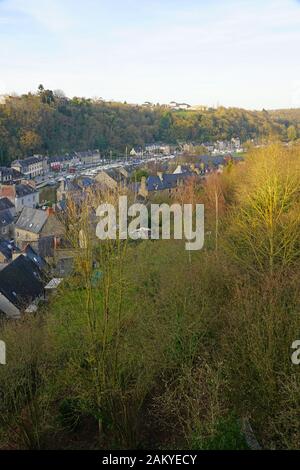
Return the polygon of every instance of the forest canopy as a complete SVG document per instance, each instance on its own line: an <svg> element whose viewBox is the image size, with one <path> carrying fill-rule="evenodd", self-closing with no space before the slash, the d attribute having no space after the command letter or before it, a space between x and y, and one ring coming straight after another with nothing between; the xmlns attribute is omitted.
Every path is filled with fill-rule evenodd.
<svg viewBox="0 0 300 470"><path fill-rule="evenodd" d="M7 96L0 105L0 164L4 165L17 158L22 158L31 154L38 153L49 155L77 150L98 149L103 153L111 151L117 153L125 153L125 148L142 146L146 143L162 141L167 143L192 142L198 144L208 141L223 140L239 137L244 142L251 139L265 140L276 137L282 140L295 140L299 135L300 110L266 111L249 111L237 108L210 108L206 110L184 111L173 111L163 105L146 106L132 105L126 103L106 102L101 99L67 98L61 90L54 91L45 89L41 84L36 93L30 93L19 96Z"/></svg>

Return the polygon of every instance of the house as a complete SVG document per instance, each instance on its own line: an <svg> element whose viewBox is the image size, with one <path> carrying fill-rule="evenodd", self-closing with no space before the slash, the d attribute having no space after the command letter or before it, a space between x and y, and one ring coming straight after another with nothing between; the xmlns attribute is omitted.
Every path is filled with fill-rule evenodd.
<svg viewBox="0 0 300 470"><path fill-rule="evenodd" d="M170 155L171 151L171 146L167 144L155 143L151 144L146 144L145 147L145 153L150 155L157 154Z"/></svg>
<svg viewBox="0 0 300 470"><path fill-rule="evenodd" d="M30 185L21 183L22 184L1 185L0 190L0 197L6 197L14 204L16 212L18 213L22 211L23 207L30 207L35 208L39 203L39 191Z"/></svg>
<svg viewBox="0 0 300 470"><path fill-rule="evenodd" d="M0 167L0 183L3 184L10 184L18 182L20 182L24 175L15 169L13 168L4 167Z"/></svg>
<svg viewBox="0 0 300 470"><path fill-rule="evenodd" d="M59 202L67 199L68 195L69 196L75 197L80 194L82 190L80 186L75 182L67 178L62 178L56 192L57 196L57 201Z"/></svg>
<svg viewBox="0 0 300 470"><path fill-rule="evenodd" d="M80 152L75 152L75 154L78 158L81 164L85 165L86 166L91 165L95 165L101 162L101 156L99 150L92 150L94 151L89 150L88 151Z"/></svg>
<svg viewBox="0 0 300 470"><path fill-rule="evenodd" d="M0 311L8 318L19 318L26 309L33 301L37 301L44 294L43 283L43 276L37 264L32 261L28 256L21 255L0 272Z"/></svg>
<svg viewBox="0 0 300 470"><path fill-rule="evenodd" d="M14 235L14 218L9 210L5 210L0 212L0 237L10 240Z"/></svg>
<svg viewBox="0 0 300 470"><path fill-rule="evenodd" d="M16 160L11 163L11 168L23 174L27 178L32 179L37 176L44 175L48 170L48 165L47 158L40 156L36 155L22 159Z"/></svg>
<svg viewBox="0 0 300 470"><path fill-rule="evenodd" d="M0 238L9 240L14 237L14 224L16 213L15 207L13 203L7 198L5 197L0 199Z"/></svg>
<svg viewBox="0 0 300 470"><path fill-rule="evenodd" d="M96 175L95 180L98 184L99 188L105 191L105 190L114 191L118 189L118 182L110 175L108 171L101 171Z"/></svg>
<svg viewBox="0 0 300 470"><path fill-rule="evenodd" d="M40 254L42 240L50 240L55 248L59 244L61 239L64 234L64 228L62 224L58 219L52 209L43 210L24 207L16 223L15 230L15 241L17 246L22 250L29 242Z"/></svg>
<svg viewBox="0 0 300 470"><path fill-rule="evenodd" d="M76 153L70 153L72 154L59 155L53 156L48 158L48 162L49 168L52 171L60 171L63 169L69 169L73 167L78 165L80 162L80 160Z"/></svg>
<svg viewBox="0 0 300 470"><path fill-rule="evenodd" d="M2 211L9 211L13 218L14 216L15 218L16 212L15 207L11 200L6 197L2 197L1 199L0 197L0 213L1 215Z"/></svg>
<svg viewBox="0 0 300 470"><path fill-rule="evenodd" d="M191 108L191 105L190 105L186 103L179 103L172 101L171 103L170 101L169 107L175 110L187 110Z"/></svg>
<svg viewBox="0 0 300 470"><path fill-rule="evenodd" d="M180 186L184 184L187 179L193 176L193 173L188 171L184 173L170 174L159 172L155 175L150 175L148 178L142 177L140 186L139 191L139 195L145 198L148 197L149 193L152 194L159 191L164 191L170 194L174 191Z"/></svg>
<svg viewBox="0 0 300 470"><path fill-rule="evenodd" d="M53 156L48 158L49 170L52 171L58 172L59 171L64 167L65 161L65 156L60 156L56 155L58 156Z"/></svg>

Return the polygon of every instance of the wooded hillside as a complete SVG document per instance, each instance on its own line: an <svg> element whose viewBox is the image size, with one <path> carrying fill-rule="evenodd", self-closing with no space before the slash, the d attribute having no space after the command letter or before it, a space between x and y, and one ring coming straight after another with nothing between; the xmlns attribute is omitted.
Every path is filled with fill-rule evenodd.
<svg viewBox="0 0 300 470"><path fill-rule="evenodd" d="M274 111L254 112L236 108L220 108L203 111L172 111L165 106L157 105L152 107L134 106L123 103L117 103L81 98L66 98L62 92L53 92L40 85L38 93L7 97L0 107L0 164L6 164L16 158L21 158L33 153L39 153L52 155L56 153L97 148L102 152L112 152L125 153L126 146L142 146L146 143L158 141L173 143L180 141L193 141L197 143L220 139L228 139L239 136L242 141L254 138L265 139L276 136L283 140L297 138L300 113L295 110L286 110L282 113Z"/></svg>

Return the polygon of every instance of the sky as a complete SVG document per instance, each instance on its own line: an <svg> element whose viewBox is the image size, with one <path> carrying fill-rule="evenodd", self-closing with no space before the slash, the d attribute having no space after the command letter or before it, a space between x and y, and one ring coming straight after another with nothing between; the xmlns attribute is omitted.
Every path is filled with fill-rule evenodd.
<svg viewBox="0 0 300 470"><path fill-rule="evenodd" d="M147 101L165 103L172 101L211 106L235 106L250 109L266 109L300 107L300 0L0 0L0 94L35 91L40 83L51 89L62 89L67 96L81 96L136 103Z"/></svg>

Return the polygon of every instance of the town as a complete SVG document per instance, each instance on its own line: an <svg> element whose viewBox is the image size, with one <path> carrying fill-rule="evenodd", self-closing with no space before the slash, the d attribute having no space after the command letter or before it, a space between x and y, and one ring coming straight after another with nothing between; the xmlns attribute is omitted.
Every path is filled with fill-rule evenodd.
<svg viewBox="0 0 300 470"><path fill-rule="evenodd" d="M60 215L66 210L67 201L70 197L79 201L83 199L86 192L96 188L101 191L118 191L121 187L133 194L134 200L145 201L155 193L165 193L170 195L192 178L205 178L205 174L215 171L220 172L233 151L241 152L242 148L238 138L229 142L217 142L203 145L209 154L195 157L192 143L176 147L166 144L149 144L143 149L132 149L125 158L113 159L101 157L99 150L72 153L58 156L46 157L36 155L13 161L10 167L0 167L0 237L0 311L8 318L20 318L23 313L35 312L41 299L45 301L48 297L72 271L73 261L72 253L65 249L64 230ZM177 164L182 156L191 154L193 163Z"/></svg>
<svg viewBox="0 0 300 470"><path fill-rule="evenodd" d="M41 299L46 300L48 295L59 286L63 279L72 272L73 259L72 253L65 250L64 229L61 219L61 214L66 208L66 202L70 197L79 201L83 198L85 192L95 188L101 191L118 191L120 187L125 188L134 195L134 200L145 201L154 193L166 193L170 195L191 178L203 178L212 171L221 171L231 153L242 151L239 139L232 139L232 141L203 144L209 154L198 157L194 155L193 144L185 144L177 147L166 144L149 144L143 149L132 149L125 158L111 159L101 157L99 150L80 152L57 156L45 157L37 155L13 161L10 168L0 167L0 231L0 311L8 318L20 318L22 314L36 311ZM191 154L193 163L185 164L177 164L182 156ZM146 172L137 178L139 169L145 168ZM49 190L51 195L48 201L45 196L49 195Z"/></svg>

